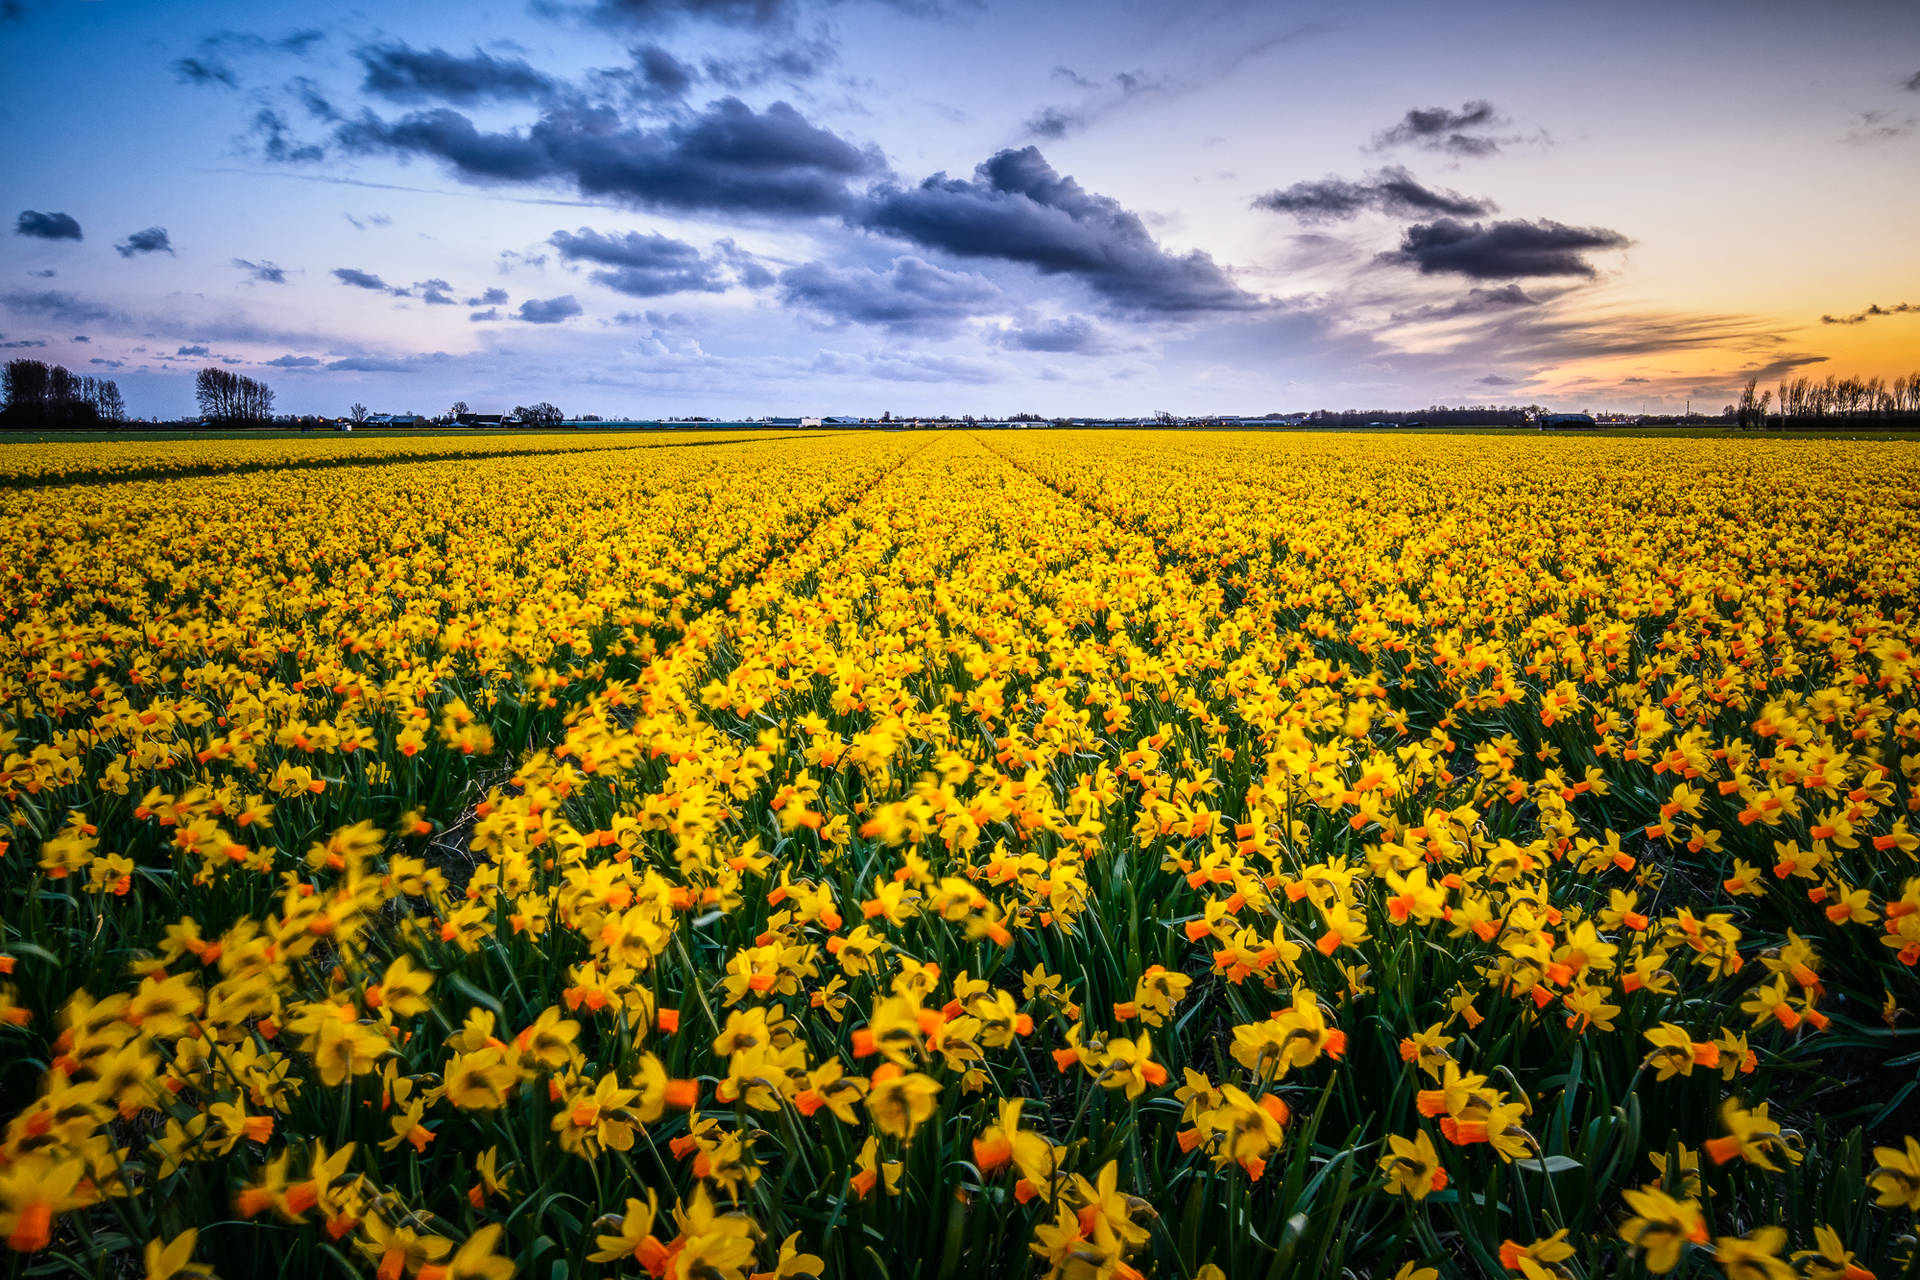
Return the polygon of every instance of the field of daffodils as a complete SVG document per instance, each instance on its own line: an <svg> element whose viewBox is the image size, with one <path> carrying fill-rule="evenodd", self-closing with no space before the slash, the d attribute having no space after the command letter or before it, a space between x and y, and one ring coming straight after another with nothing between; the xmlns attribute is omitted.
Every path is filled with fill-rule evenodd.
<svg viewBox="0 0 1920 1280"><path fill-rule="evenodd" d="M0 446L0 1265L28 1276L792 1279L1718 1276L1742 1280L1884 1280L1920 1273L1920 455L1897 443L963 432Z"/></svg>

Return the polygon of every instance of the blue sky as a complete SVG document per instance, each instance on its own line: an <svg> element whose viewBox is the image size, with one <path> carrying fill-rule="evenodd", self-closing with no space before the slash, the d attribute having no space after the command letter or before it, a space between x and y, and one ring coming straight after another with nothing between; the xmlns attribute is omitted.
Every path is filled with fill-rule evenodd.
<svg viewBox="0 0 1920 1280"><path fill-rule="evenodd" d="M539 400L600 414L1236 411L1538 402L1564 408L1718 406L1747 375L1902 374L1919 365L1920 271L1910 215L1920 191L1920 9L1910 3L1024 4L931 0L577 0L366 7L22 0L0 4L0 114L9 160L0 175L0 346L119 380L136 416L187 412L193 370L215 361L270 380L284 410L503 408Z"/></svg>

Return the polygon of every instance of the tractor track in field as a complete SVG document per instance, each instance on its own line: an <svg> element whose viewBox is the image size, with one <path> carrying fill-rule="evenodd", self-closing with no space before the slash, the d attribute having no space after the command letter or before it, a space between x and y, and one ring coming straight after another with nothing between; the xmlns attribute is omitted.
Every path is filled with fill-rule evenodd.
<svg viewBox="0 0 1920 1280"><path fill-rule="evenodd" d="M969 433L969 438L989 453L1045 487L1060 497L1119 529L1148 541L1153 547L1155 560L1163 573L1185 570L1194 558L1168 548L1161 537L1141 527L1132 520L1107 510L1062 486ZM1222 591L1231 595L1235 590L1223 574L1208 575Z"/></svg>
<svg viewBox="0 0 1920 1280"><path fill-rule="evenodd" d="M682 641L700 620L716 613L728 613L728 601L740 590L761 581L775 563L791 556L807 544L826 522L857 509L879 486L926 450L934 441L930 439L866 481L857 498L834 512L819 504L808 509L812 518L790 535L773 543L755 565L739 572L707 594L708 604L681 629ZM529 754L551 748L554 743L531 738L517 745L511 755L514 763L473 779L458 813L431 842L432 864L442 870L457 887L465 884L480 863L470 845L478 817L478 806L494 787L505 785L514 793L509 780ZM708 672L723 678L739 660L721 639L722 654L708 650ZM691 443L743 443L733 441Z"/></svg>
<svg viewBox="0 0 1920 1280"><path fill-rule="evenodd" d="M707 606L701 617L717 610L727 612L726 602L742 589L761 582L775 563L789 558L803 548L828 521L855 512L888 480L925 452L939 437L933 436L866 481L855 499L831 514L821 507L810 508L815 517L797 534L773 548L752 569L738 574L729 582L724 591L711 597L718 603ZM721 678L732 671L739 659L729 654L730 660L723 666L715 664L713 668Z"/></svg>

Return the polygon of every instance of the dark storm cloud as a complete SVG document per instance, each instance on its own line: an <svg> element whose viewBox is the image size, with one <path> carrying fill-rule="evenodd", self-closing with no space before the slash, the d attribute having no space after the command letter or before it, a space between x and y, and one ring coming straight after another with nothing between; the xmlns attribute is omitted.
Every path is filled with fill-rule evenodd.
<svg viewBox="0 0 1920 1280"><path fill-rule="evenodd" d="M1905 81L1903 86L1907 91L1916 92L1920 92L1920 71L1917 71L1914 75Z"/></svg>
<svg viewBox="0 0 1920 1280"><path fill-rule="evenodd" d="M411 291L428 305L459 305L458 300L452 296L450 283L442 279L435 278L424 281L415 282L411 287Z"/></svg>
<svg viewBox="0 0 1920 1280"><path fill-rule="evenodd" d="M1539 307L1555 295L1529 294L1515 282L1495 288L1472 287L1467 294L1450 302L1428 304L1404 311L1396 311L1391 316L1391 322L1397 324L1437 321L1502 312L1515 308Z"/></svg>
<svg viewBox="0 0 1920 1280"><path fill-rule="evenodd" d="M1573 227L1546 220L1535 222L1519 220L1491 223L1464 223L1450 218L1407 227L1399 250L1383 256L1385 260L1415 266L1424 274L1453 273L1480 279L1569 276L1592 277L1597 271L1583 255L1589 251L1624 247L1631 242L1621 233L1600 227Z"/></svg>
<svg viewBox="0 0 1920 1280"><path fill-rule="evenodd" d="M903 332L931 332L949 329L965 318L999 299L1000 291L989 281L972 273L949 271L912 256L898 258L883 272L856 266L840 268L823 263L808 263L782 272L779 278L782 300L827 316L834 321L875 325Z"/></svg>
<svg viewBox="0 0 1920 1280"><path fill-rule="evenodd" d="M683 62L661 46L649 43L630 49L635 71L643 87L652 94L675 98L682 97L694 82L697 73L693 67Z"/></svg>
<svg viewBox="0 0 1920 1280"><path fill-rule="evenodd" d="M1488 100L1466 102L1458 111L1443 107L1411 108L1398 123L1375 135L1373 145L1377 148L1407 145L1469 157L1489 155L1499 151L1499 140L1477 132L1502 123L1496 109Z"/></svg>
<svg viewBox="0 0 1920 1280"><path fill-rule="evenodd" d="M285 354L281 356L264 362L265 366L290 369L301 368L310 368L319 366L322 362L316 357Z"/></svg>
<svg viewBox="0 0 1920 1280"><path fill-rule="evenodd" d="M15 232L19 235L48 240L68 239L78 241L83 239L82 229L76 219L64 212L40 212L32 210L22 210L17 218Z"/></svg>
<svg viewBox="0 0 1920 1280"><path fill-rule="evenodd" d="M462 179L478 183L562 181L589 196L608 197L639 206L687 211L711 209L790 216L814 216L844 211L851 203L847 182L882 169L879 158L810 123L783 101L758 112L733 97L712 103L703 113L658 129L634 128L603 106L552 109L526 131L488 132L451 108L437 108L386 121L369 113L337 129L336 138L349 151L429 156L443 161Z"/></svg>
<svg viewBox="0 0 1920 1280"><path fill-rule="evenodd" d="M354 51L364 70L363 90L393 101L407 102L437 99L460 104L491 100L521 100L545 98L556 89L555 82L522 60L494 57L478 49L468 56L457 55L440 48L418 49L397 41L366 46Z"/></svg>
<svg viewBox="0 0 1920 1280"><path fill-rule="evenodd" d="M1830 361L1830 356L1809 353L1791 353L1761 364L1747 366L1738 371L1741 377L1753 376L1765 384L1807 366Z"/></svg>
<svg viewBox="0 0 1920 1280"><path fill-rule="evenodd" d="M209 357L212 353L206 345L197 344L180 346L175 353L176 357Z"/></svg>
<svg viewBox="0 0 1920 1280"><path fill-rule="evenodd" d="M478 296L467 298L464 304L471 307L493 306L505 303L510 299L507 290L496 287L490 287Z"/></svg>
<svg viewBox="0 0 1920 1280"><path fill-rule="evenodd" d="M287 87L299 100L304 110L314 119L331 123L339 121L342 117L331 101L309 77L297 75Z"/></svg>
<svg viewBox="0 0 1920 1280"><path fill-rule="evenodd" d="M557 231L549 239L564 260L592 263L606 269L593 271L590 279L630 296L646 298L681 292L723 292L728 286L719 262L705 258L693 245L663 235L634 232L611 236L582 226L577 232Z"/></svg>
<svg viewBox="0 0 1920 1280"><path fill-rule="evenodd" d="M1047 140L1057 140L1082 127L1086 123L1085 116L1062 107L1048 106L1024 122L1023 128L1032 136Z"/></svg>
<svg viewBox="0 0 1920 1280"><path fill-rule="evenodd" d="M995 339L998 345L1008 349L1063 354L1098 354L1109 349L1110 345L1104 335L1085 317L1073 316L999 331Z"/></svg>
<svg viewBox="0 0 1920 1280"><path fill-rule="evenodd" d="M1164 79L1141 70L1125 71L1116 74L1105 87L1064 67L1054 67L1052 76L1084 89L1107 89L1106 93L1078 107L1051 105L1042 108L1023 123L1027 135L1046 140L1058 140L1089 126L1099 118L1120 109L1137 96L1177 88Z"/></svg>
<svg viewBox="0 0 1920 1280"><path fill-rule="evenodd" d="M202 85L222 85L229 88L238 88L238 80L231 68L213 59L193 56L177 59L172 65L178 79L183 83Z"/></svg>
<svg viewBox="0 0 1920 1280"><path fill-rule="evenodd" d="M726 89L736 91L753 88L774 81L798 84L818 77L838 61L838 48L828 40L816 38L781 47L764 48L750 55L732 58L707 57L702 60L702 69L708 79Z"/></svg>
<svg viewBox="0 0 1920 1280"><path fill-rule="evenodd" d="M256 262L235 257L232 261L233 266L248 272L251 279L257 282L281 284L287 283L284 269L276 264L265 260Z"/></svg>
<svg viewBox="0 0 1920 1280"><path fill-rule="evenodd" d="M224 52L246 54L260 54L278 52L303 55L315 44L326 39L325 33L318 28L295 29L279 37L267 37L254 33L228 29L213 33L199 41L202 52Z"/></svg>
<svg viewBox="0 0 1920 1280"><path fill-rule="evenodd" d="M734 271L736 280L746 288L756 290L769 287L775 283L775 275L754 254L737 246L730 238L724 238L715 242L714 249L715 255Z"/></svg>
<svg viewBox="0 0 1920 1280"><path fill-rule="evenodd" d="M125 259L138 255L159 252L174 254L167 231L160 226L154 226L133 233L115 247L117 253Z"/></svg>
<svg viewBox="0 0 1920 1280"><path fill-rule="evenodd" d="M428 155L446 161L460 177L483 181L532 181L553 175L555 166L545 147L532 137L515 133L482 133L467 117L448 108L439 108L387 121L369 114L341 126L335 137L349 151Z"/></svg>
<svg viewBox="0 0 1920 1280"><path fill-rule="evenodd" d="M595 24L615 28L665 28L686 19L739 28L777 28L792 24L805 7L800 0L590 0L582 5L559 0L534 0L534 11L549 16L577 16ZM912 16L941 18L960 10L978 10L981 0L880 0L888 7Z"/></svg>
<svg viewBox="0 0 1920 1280"><path fill-rule="evenodd" d="M316 163L325 158L324 149L317 144L297 141L284 114L270 107L260 107L251 121L250 132L255 137L262 156L267 160L279 163Z"/></svg>
<svg viewBox="0 0 1920 1280"><path fill-rule="evenodd" d="M687 18L740 27L764 27L787 21L795 7L794 0L596 0L578 11L590 21L610 27L661 28ZM564 11L561 5L538 2L535 7L550 12Z"/></svg>
<svg viewBox="0 0 1920 1280"><path fill-rule="evenodd" d="M523 302L517 312L517 318L525 322L537 324L550 324L559 323L582 314L582 307L570 294L544 300L530 299Z"/></svg>
<svg viewBox="0 0 1920 1280"><path fill-rule="evenodd" d="M1471 288L1467 297L1454 304L1457 308L1463 306L1472 310L1482 310L1501 307L1538 305L1540 300L1528 294L1515 282L1493 289Z"/></svg>
<svg viewBox="0 0 1920 1280"><path fill-rule="evenodd" d="M1074 179L1057 174L1035 147L1003 151L976 168L974 179L951 179L939 172L915 188L884 187L875 192L860 217L865 226L960 256L998 259L1028 265L1045 274L1065 274L1082 281L1114 306L1136 311L1187 313L1251 308L1259 303L1233 283L1224 270L1202 251L1174 256L1155 242L1138 217L1111 198L1087 192Z"/></svg>
<svg viewBox="0 0 1920 1280"><path fill-rule="evenodd" d="M1497 210L1493 202L1425 186L1402 166L1388 166L1357 181L1330 176L1317 181L1305 181L1255 197L1253 207L1291 215L1308 222L1349 219L1372 209L1396 216L1480 216Z"/></svg>
<svg viewBox="0 0 1920 1280"><path fill-rule="evenodd" d="M1873 304L1863 311L1844 316L1821 315L1821 323L1828 325L1851 325L1863 323L1873 318L1920 311L1920 305L1903 302L1884 309L1877 304Z"/></svg>
<svg viewBox="0 0 1920 1280"><path fill-rule="evenodd" d="M244 58L279 53L304 55L312 45L324 39L324 33L316 29L303 29L272 39L253 33L228 30L209 35L200 40L195 54L177 59L171 65L178 79L183 83L205 86L214 85L237 89L240 80L228 60L231 56Z"/></svg>
<svg viewBox="0 0 1920 1280"><path fill-rule="evenodd" d="M680 312L665 312L655 309L649 309L642 312L618 312L613 318L614 323L626 326L638 326L643 324L657 330L672 328L685 328L692 323L688 315Z"/></svg>
<svg viewBox="0 0 1920 1280"><path fill-rule="evenodd" d="M363 289L394 293L402 292L389 285L378 275L354 268L335 268L330 273L341 283Z"/></svg>
<svg viewBox="0 0 1920 1280"><path fill-rule="evenodd" d="M704 81L735 94L777 81L797 85L818 78L839 59L838 47L825 35L762 42L749 52L735 55L707 55L696 66L654 40L629 46L627 65L591 69L577 85L554 84L555 95L570 95L574 101L622 101L634 109L658 112L681 103L696 84Z"/></svg>

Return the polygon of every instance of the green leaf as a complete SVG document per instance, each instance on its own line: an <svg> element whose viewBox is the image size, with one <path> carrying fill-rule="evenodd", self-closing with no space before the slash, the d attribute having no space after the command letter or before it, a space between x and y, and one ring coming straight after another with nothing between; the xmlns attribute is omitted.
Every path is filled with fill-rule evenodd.
<svg viewBox="0 0 1920 1280"><path fill-rule="evenodd" d="M64 963L61 959L45 948L30 943L15 941L6 944L6 949L16 957L29 956L58 967Z"/></svg>
<svg viewBox="0 0 1920 1280"><path fill-rule="evenodd" d="M1561 1173L1586 1167L1580 1161L1566 1155L1550 1155L1536 1159L1532 1158L1516 1159L1513 1163L1516 1168L1551 1174Z"/></svg>
<svg viewBox="0 0 1920 1280"><path fill-rule="evenodd" d="M459 973L449 973L445 975L448 984L466 998L492 1011L504 1026L506 1022L506 1014L504 1008L495 996L479 987Z"/></svg>

